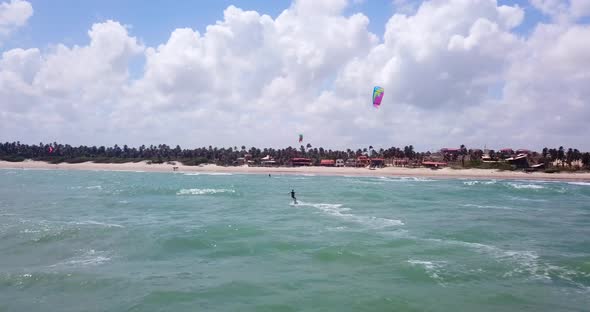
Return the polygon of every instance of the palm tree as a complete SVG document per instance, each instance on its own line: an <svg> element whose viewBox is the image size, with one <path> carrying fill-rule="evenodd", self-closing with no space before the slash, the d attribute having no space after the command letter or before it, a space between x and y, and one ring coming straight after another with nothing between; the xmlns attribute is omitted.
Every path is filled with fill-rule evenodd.
<svg viewBox="0 0 590 312"><path fill-rule="evenodd" d="M566 161L568 165L569 168L573 167L572 166L573 159L574 153L572 148L569 148L566 153Z"/></svg>
<svg viewBox="0 0 590 312"><path fill-rule="evenodd" d="M461 157L462 167L464 167L465 163L464 165L465 156L466 156L468 151L467 150L466 146L462 144L460 147L460 151Z"/></svg>
<svg viewBox="0 0 590 312"><path fill-rule="evenodd" d="M582 163L586 168L590 168L590 153L588 152L587 152L583 154L582 155L581 157Z"/></svg>
<svg viewBox="0 0 590 312"><path fill-rule="evenodd" d="M563 146L560 146L557 153L557 158L560 162L562 167L564 166L563 160L565 155Z"/></svg>

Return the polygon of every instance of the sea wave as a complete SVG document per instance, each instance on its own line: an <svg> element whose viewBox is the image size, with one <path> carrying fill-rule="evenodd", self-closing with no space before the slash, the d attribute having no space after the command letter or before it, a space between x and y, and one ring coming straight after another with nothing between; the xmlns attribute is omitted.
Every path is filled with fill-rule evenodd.
<svg viewBox="0 0 590 312"><path fill-rule="evenodd" d="M102 186L100 185L93 185L91 186L73 186L69 187L69 189L74 190L79 190L83 189L92 190L102 190Z"/></svg>
<svg viewBox="0 0 590 312"><path fill-rule="evenodd" d="M506 185L516 189L536 189L534 190L541 189L545 189L545 186L537 184L527 184L511 183L507 183Z"/></svg>
<svg viewBox="0 0 590 312"><path fill-rule="evenodd" d="M568 184L572 185L585 186L590 186L590 182L568 182Z"/></svg>
<svg viewBox="0 0 590 312"><path fill-rule="evenodd" d="M378 178L383 181L394 182L432 182L437 180L435 180L422 177L388 177L382 176Z"/></svg>
<svg viewBox="0 0 590 312"><path fill-rule="evenodd" d="M183 173L183 175L190 176L208 175L215 176L229 176L233 175L232 173L218 172L194 172L190 173Z"/></svg>
<svg viewBox="0 0 590 312"><path fill-rule="evenodd" d="M312 207L318 209L323 212L329 215L362 224L366 225L372 228L382 228L394 226L400 226L405 224L400 220L371 216L361 216L350 213L346 213L352 210L346 207L342 207L342 204L314 203L298 202L297 206L303 206Z"/></svg>
<svg viewBox="0 0 590 312"><path fill-rule="evenodd" d="M80 221L70 222L71 224L80 225L92 225L108 227L116 227L121 228L125 227L122 225L111 223L107 223L90 220L86 220L84 221Z"/></svg>
<svg viewBox="0 0 590 312"><path fill-rule="evenodd" d="M446 263L442 261L433 261L417 260L411 259L406 261L413 266L418 266L423 267L425 271L431 278L435 280L440 284L444 286L444 281L441 276L442 272L442 269Z"/></svg>
<svg viewBox="0 0 590 312"><path fill-rule="evenodd" d="M481 185L492 185L497 183L497 180L487 180L485 181L474 180L470 181L464 181L463 184L468 186Z"/></svg>
<svg viewBox="0 0 590 312"><path fill-rule="evenodd" d="M472 204L464 204L460 206L467 207L471 207L485 209L491 209L510 210L521 210L516 208L503 206L484 205Z"/></svg>
<svg viewBox="0 0 590 312"><path fill-rule="evenodd" d="M93 248L88 250L83 250L81 255L75 256L69 259L49 266L53 268L60 267L78 267L95 266L103 264L111 260L111 256L110 258L105 251L95 251Z"/></svg>
<svg viewBox="0 0 590 312"><path fill-rule="evenodd" d="M514 266L502 275L503 278L507 278L520 275L524 275L533 279L550 281L559 280L565 281L577 287L582 288L588 287L583 284L575 280L577 279L590 277L590 274L559 266L546 262L542 261L537 252L529 250L505 250L495 246L479 243L430 238L425 240L439 243L462 246L470 248L480 253L490 255L498 261L506 263L510 263Z"/></svg>
<svg viewBox="0 0 590 312"><path fill-rule="evenodd" d="M235 193L235 190L231 189L202 189L195 188L191 189L182 189L177 192L177 195L208 195L222 193Z"/></svg>

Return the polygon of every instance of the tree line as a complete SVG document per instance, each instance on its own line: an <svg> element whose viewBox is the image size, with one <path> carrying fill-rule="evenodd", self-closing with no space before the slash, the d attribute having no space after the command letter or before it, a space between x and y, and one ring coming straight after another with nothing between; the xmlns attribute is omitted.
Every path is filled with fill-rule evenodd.
<svg viewBox="0 0 590 312"><path fill-rule="evenodd" d="M362 155L367 155L372 157L421 159L431 154L415 152L412 145L401 148L395 147L376 150L371 146L361 149L334 150L314 147L310 144L302 145L298 148L290 147L280 149L270 148L261 148L252 147L247 150L246 146L221 148L211 146L192 149L183 149L178 145L173 148L165 144L134 147L115 145L111 147L99 146L72 146L68 144L62 144L55 142L47 144L42 142L37 145L22 144L18 142L0 143L0 159L17 162L27 159L46 161L54 163L66 162L72 163L89 161L107 163L133 162L146 160L155 163L159 163L171 161L179 161L186 165L196 165L204 163L214 163L220 165L234 165L247 154L255 163L259 163L262 158L268 155L274 159L278 165L287 165L293 157L306 157L318 162L322 159L341 159L355 158Z"/></svg>
<svg viewBox="0 0 590 312"><path fill-rule="evenodd" d="M252 147L247 150L246 146L221 148L211 146L192 149L184 149L177 145L173 148L165 144L134 147L115 145L111 147L99 146L72 146L68 144L52 143L41 143L37 145L21 144L19 141L0 143L0 159L17 162L28 159L59 163L63 162L74 163L90 161L101 163L115 163L149 161L153 163L159 163L177 161L187 165L197 165L205 163L211 163L225 166L238 164L239 160L247 154L255 164L259 163L264 156L271 156L277 165L288 165L291 159L297 157L311 158L313 163L318 163L322 159L345 159L354 158L363 155L388 159L407 159L418 163L433 156L430 152L416 152L413 146L395 147L375 149L371 146L359 149L334 150L314 147L310 144L302 145L298 148L290 146L286 148L261 148ZM533 153L539 162L549 163L556 162L563 167L566 165L571 168L573 164L579 161L585 167L590 168L590 152L583 153L574 148L565 149L562 145L558 148L544 148L540 154ZM465 145L461 145L460 152L452 157L444 154L444 161L460 161L464 167L466 157L473 161L481 160L483 153L480 149L467 149ZM488 155L496 159L501 159L510 155L504 155L489 149Z"/></svg>

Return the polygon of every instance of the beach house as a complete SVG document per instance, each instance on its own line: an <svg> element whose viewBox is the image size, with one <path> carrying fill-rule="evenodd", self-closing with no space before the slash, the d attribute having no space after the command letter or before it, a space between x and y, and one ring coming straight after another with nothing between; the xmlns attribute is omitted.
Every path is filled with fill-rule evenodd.
<svg viewBox="0 0 590 312"><path fill-rule="evenodd" d="M308 158L292 158L290 161L291 166L311 166L312 164L312 160Z"/></svg>
<svg viewBox="0 0 590 312"><path fill-rule="evenodd" d="M369 165L370 163L370 159L366 156L362 155L364 156L358 156L356 160L356 166L359 167L365 167Z"/></svg>

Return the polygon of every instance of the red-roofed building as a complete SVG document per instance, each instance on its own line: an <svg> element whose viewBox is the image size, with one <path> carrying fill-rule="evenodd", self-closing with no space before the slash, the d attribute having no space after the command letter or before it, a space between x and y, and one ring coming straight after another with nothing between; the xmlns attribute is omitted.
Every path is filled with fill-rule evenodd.
<svg viewBox="0 0 590 312"><path fill-rule="evenodd" d="M322 159L320 162L320 166L328 166L333 167L335 164L335 160L327 159Z"/></svg>
<svg viewBox="0 0 590 312"><path fill-rule="evenodd" d="M370 161L368 157L366 156L359 156L356 161L356 166L359 167L364 167L370 164Z"/></svg>
<svg viewBox="0 0 590 312"><path fill-rule="evenodd" d="M312 160L308 158L292 158L291 161L290 160L292 166L311 166L312 164Z"/></svg>

